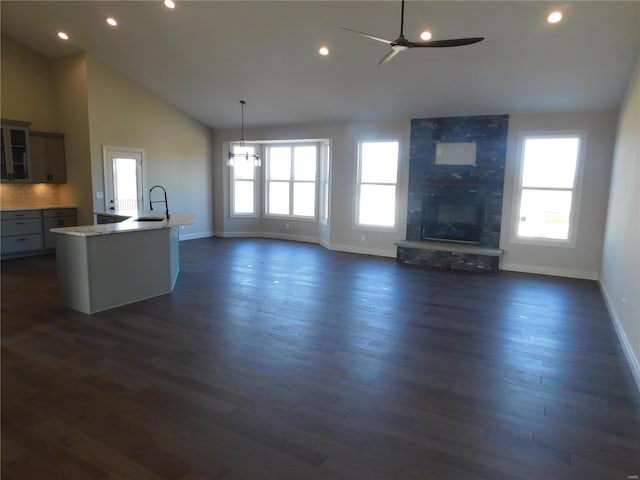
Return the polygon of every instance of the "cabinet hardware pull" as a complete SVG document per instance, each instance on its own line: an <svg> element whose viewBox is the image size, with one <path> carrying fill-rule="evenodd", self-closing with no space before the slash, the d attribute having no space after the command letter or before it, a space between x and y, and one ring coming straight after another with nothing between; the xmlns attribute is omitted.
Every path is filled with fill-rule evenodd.
<svg viewBox="0 0 640 480"><path fill-rule="evenodd" d="M16 241L21 242L26 241L26 238L20 238L16 239Z"/></svg>
<svg viewBox="0 0 640 480"><path fill-rule="evenodd" d="M15 222L15 225L23 225L26 223L24 222Z"/></svg>

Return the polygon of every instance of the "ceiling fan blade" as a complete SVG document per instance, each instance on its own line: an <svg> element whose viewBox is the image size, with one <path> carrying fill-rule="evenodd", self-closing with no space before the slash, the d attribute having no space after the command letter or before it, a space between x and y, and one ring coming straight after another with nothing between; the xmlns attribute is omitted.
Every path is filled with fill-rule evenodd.
<svg viewBox="0 0 640 480"><path fill-rule="evenodd" d="M410 48L417 47L442 48L443 47L452 47L468 45L477 43L485 39L482 37L471 37L469 38L465 38L442 40L411 42Z"/></svg>
<svg viewBox="0 0 640 480"><path fill-rule="evenodd" d="M393 49L379 61L378 66L384 65L392 59L403 50L397 49Z"/></svg>
<svg viewBox="0 0 640 480"><path fill-rule="evenodd" d="M350 28L342 27L343 29L363 36L383 43L390 44L392 43L392 41L371 35L366 33L351 29Z"/></svg>

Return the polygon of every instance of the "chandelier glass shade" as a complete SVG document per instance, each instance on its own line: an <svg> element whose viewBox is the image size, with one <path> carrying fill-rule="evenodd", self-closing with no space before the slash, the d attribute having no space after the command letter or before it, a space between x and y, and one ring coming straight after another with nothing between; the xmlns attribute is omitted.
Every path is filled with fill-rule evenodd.
<svg viewBox="0 0 640 480"><path fill-rule="evenodd" d="M231 144L227 156L227 166L234 166L237 159L247 161L253 161L254 166L258 167L261 166L261 161L259 153L256 152L254 148L246 146L246 141L244 135L244 105L247 103L243 100L240 100L241 108L241 136L240 140Z"/></svg>

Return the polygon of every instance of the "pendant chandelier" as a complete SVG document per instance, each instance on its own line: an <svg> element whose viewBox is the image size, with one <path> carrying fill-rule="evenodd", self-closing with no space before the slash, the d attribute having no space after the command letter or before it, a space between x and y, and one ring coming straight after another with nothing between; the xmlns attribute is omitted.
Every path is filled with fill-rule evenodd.
<svg viewBox="0 0 640 480"><path fill-rule="evenodd" d="M241 137L238 143L234 144L239 147L237 152L232 151L234 146L230 145L227 157L227 165L233 167L237 158L247 161L252 159L255 167L261 166L261 161L259 153L249 153L244 136L244 106L247 102L240 99L241 109Z"/></svg>

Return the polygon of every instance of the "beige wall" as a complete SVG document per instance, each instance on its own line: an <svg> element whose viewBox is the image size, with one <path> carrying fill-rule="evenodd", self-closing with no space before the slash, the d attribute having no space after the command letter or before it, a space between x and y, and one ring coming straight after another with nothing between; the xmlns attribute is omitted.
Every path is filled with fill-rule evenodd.
<svg viewBox="0 0 640 480"><path fill-rule="evenodd" d="M56 116L60 131L65 134L65 147L67 178L67 183L61 186L61 199L63 204L78 206L78 223L83 224L93 224L91 177L91 166L89 160L89 132L87 86L86 58L84 54L75 54L51 61L52 78Z"/></svg>
<svg viewBox="0 0 640 480"><path fill-rule="evenodd" d="M630 80L625 100L622 105L619 120L611 182L607 223L606 227L602 260L601 286L624 349L633 371L638 387L640 388L640 200L640 52L637 57L634 73Z"/></svg>
<svg viewBox="0 0 640 480"><path fill-rule="evenodd" d="M263 218L247 219L231 218L229 214L229 180L224 148L224 142L237 140L241 134L238 130L217 131L215 135L215 148L214 186L216 210L216 234L222 236L233 236L250 235L318 242L331 249L384 256L396 257L396 248L394 243L405 238L410 121L404 121L348 124L302 125L245 129L245 138L255 141L320 139L331 139L331 163L330 228L326 229L314 222ZM363 228L355 226L355 193L357 150L358 140L397 138L401 144L401 155L398 190L397 215L398 223L393 232Z"/></svg>
<svg viewBox="0 0 640 480"><path fill-rule="evenodd" d="M17 43L3 34L1 40L1 118L31 122L31 129L36 130L54 132L58 131L55 118L54 98L52 86L48 59Z"/></svg>
<svg viewBox="0 0 640 480"><path fill-rule="evenodd" d="M211 130L96 59L89 57L87 61L88 74L89 124L91 143L90 163L92 171L93 207L96 211L105 211L104 199L96 198L96 192L104 192L103 157L103 145L144 149L144 160L146 164L146 189L159 183L167 189L170 211L196 214L196 223L181 230L181 239L211 236L213 231L213 211ZM145 204L149 198L145 190Z"/></svg>
<svg viewBox="0 0 640 480"><path fill-rule="evenodd" d="M599 278L600 262L604 233L616 122L615 113L555 113L557 114L510 115L506 166L503 210L500 247L505 251L500 263L500 269L588 279ZM517 185L517 164L519 160L518 137L523 132L551 133L577 130L586 131L586 145L584 150L581 192L578 208L576 247L555 247L523 244L514 242L514 189Z"/></svg>

